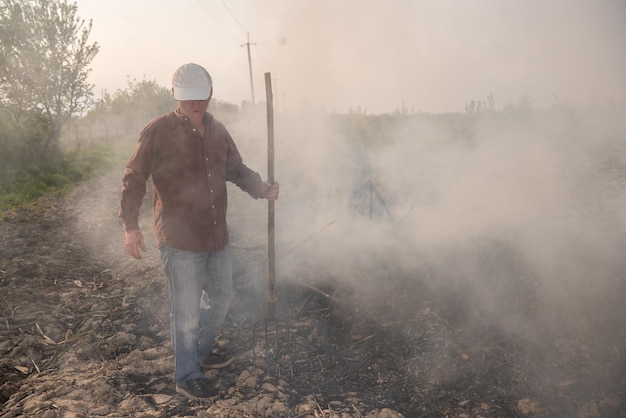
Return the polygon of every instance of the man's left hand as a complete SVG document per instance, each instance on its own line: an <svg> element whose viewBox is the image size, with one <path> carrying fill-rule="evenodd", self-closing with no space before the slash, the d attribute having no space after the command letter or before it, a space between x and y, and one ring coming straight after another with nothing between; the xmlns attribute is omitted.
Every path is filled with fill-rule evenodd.
<svg viewBox="0 0 626 418"><path fill-rule="evenodd" d="M277 200L279 195L279 182L274 182L271 186L268 182L263 182L262 188L261 191L261 197L270 200Z"/></svg>

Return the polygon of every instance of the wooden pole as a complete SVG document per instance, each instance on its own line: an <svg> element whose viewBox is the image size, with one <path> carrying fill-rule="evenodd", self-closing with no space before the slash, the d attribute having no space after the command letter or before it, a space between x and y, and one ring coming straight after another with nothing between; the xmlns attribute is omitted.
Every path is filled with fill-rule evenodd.
<svg viewBox="0 0 626 418"><path fill-rule="evenodd" d="M268 295L268 313L269 319L274 319L275 315L275 304L277 300L275 290L275 209L273 200L268 200L268 280L269 284ZM265 73L266 95L267 117L268 140L267 155L268 172L267 176L267 180L270 185L274 183L274 136L273 103L273 97L271 79L271 73Z"/></svg>

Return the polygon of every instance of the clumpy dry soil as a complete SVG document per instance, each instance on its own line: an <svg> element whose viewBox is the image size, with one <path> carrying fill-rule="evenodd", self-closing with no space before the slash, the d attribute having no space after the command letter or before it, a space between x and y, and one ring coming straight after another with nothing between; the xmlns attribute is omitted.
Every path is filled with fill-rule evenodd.
<svg viewBox="0 0 626 418"><path fill-rule="evenodd" d="M173 369L166 284L151 237L149 203L142 226L150 247L143 260L135 262L123 253L121 228L117 215L120 170L81 185L69 193L48 195L29 208L4 214L0 227L0 417L352 417L626 417L626 355L624 325L624 264L597 271L611 291L586 288L589 305L601 309L578 314L565 303L556 315L539 318L539 312L549 312L532 289L532 273L509 244L495 240L477 240L470 255L493 273L493 286L504 296L499 302L515 314L529 318L530 328L503 327L465 297L473 292L462 280L448 281L445 289L437 286L437 269L408 272L389 262L384 277L362 279L379 283L375 294L361 292L353 285L340 283L330 274L303 261L300 277L285 282L279 275L277 313L289 323L279 323L277 332L270 330L267 339L278 344L266 348L264 332L252 333L255 322L266 317L265 266L264 241L246 238L246 220L234 221L242 210L233 205L236 289L235 300L216 349L237 357L227 368L206 372L219 390L219 396L207 402L191 401L175 392L171 379ZM451 264L468 256L464 249L447 255ZM561 316L575 313L571 326L559 327ZM378 263L385 265L384 253Z"/></svg>

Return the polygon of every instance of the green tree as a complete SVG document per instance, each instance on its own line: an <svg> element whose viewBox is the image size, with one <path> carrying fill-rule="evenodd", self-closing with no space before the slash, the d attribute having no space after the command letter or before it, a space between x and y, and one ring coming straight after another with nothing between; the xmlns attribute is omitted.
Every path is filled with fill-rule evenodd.
<svg viewBox="0 0 626 418"><path fill-rule="evenodd" d="M125 131L133 130L137 131L143 127L149 120L159 115L172 110L175 102L170 91L166 88L160 85L154 80L149 80L143 79L142 81L132 80L128 80L128 88L124 90L119 90L114 94L112 102L112 110L119 115L124 127Z"/></svg>
<svg viewBox="0 0 626 418"><path fill-rule="evenodd" d="M61 129L70 122L73 115L81 114L92 104L93 86L87 82L91 62L99 50L97 43L90 44L88 40L93 23L77 17L77 5L63 0L0 0L0 51L3 57L0 61L0 101L5 111L12 115L10 120L19 127L27 123L28 118L34 115L46 126L47 135L40 147L41 156L58 149Z"/></svg>
<svg viewBox="0 0 626 418"><path fill-rule="evenodd" d="M158 85L156 81L144 79L140 81L129 78L127 88L117 90L112 94L106 92L80 121L91 132L97 129L96 125L101 125L104 130L101 134L105 140L109 140L111 135L119 136L131 132L135 136L149 120L159 115L174 109L176 104L170 91L166 88Z"/></svg>

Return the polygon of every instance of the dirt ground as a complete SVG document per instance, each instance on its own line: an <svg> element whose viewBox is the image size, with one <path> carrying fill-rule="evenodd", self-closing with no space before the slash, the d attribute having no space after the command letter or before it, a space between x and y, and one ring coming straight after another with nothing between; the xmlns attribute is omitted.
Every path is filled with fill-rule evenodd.
<svg viewBox="0 0 626 418"><path fill-rule="evenodd" d="M176 394L171 380L173 364L169 334L167 287L152 242L144 260L132 261L123 253L121 229L117 215L120 170L81 185L69 193L46 196L31 208L4 214L0 228L0 417L186 417L516 417L626 417L625 264L609 263L595 273L603 278L601 290L591 284L584 292L593 310L547 309L532 290L532 272L509 244L490 240L477 241L470 255L491 268L494 277L509 277L506 285L494 280L504 297L499 301L515 314L535 319L530 330L497 327L485 312L466 302L467 284L459 280L456 287L439 288L433 279L437 269L419 271L423 280L387 261L382 251L380 264L389 263L386 277L366 278L380 282L376 295L364 293L303 262L301 281L279 282L279 317L290 322L279 322L277 331L252 333L255 322L266 317L265 280L254 272L265 269L263 243L240 241L240 229L234 229L236 297L219 342L219 350L236 355L236 361L224 369L206 372L221 392L215 400L196 403ZM624 169L620 167L615 188L624 191ZM562 315L580 315L570 321L562 327ZM468 252L450 253L449 259L468 257ZM149 213L142 230L150 239Z"/></svg>

